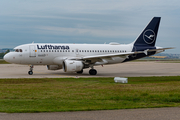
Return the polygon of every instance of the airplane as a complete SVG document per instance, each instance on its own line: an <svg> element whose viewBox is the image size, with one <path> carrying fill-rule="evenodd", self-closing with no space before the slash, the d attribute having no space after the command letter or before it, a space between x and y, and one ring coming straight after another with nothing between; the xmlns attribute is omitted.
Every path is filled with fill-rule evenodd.
<svg viewBox="0 0 180 120"><path fill-rule="evenodd" d="M94 66L101 65L106 65L111 64L122 63L138 59L156 54L164 51L167 49L174 49L171 47L167 48L159 47L155 46L157 36L161 17L154 17L137 38L135 41L129 44L121 44L113 42L106 44L64 44L42 43L37 43L25 44L15 47L13 52L9 52L4 56L4 60L10 63L28 65L30 66L30 70L28 72L29 76L33 74L33 65L47 65L47 70L58 70L62 69L66 72L75 72L79 74L83 74L83 69L92 68L88 71L90 75L96 75L97 73L96 69L94 69Z"/></svg>

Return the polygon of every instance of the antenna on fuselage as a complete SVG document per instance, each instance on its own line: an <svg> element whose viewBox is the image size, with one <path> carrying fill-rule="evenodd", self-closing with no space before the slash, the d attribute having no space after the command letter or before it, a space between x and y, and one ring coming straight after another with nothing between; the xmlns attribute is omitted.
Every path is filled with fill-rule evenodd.
<svg viewBox="0 0 180 120"><path fill-rule="evenodd" d="M34 41L31 43L34 44Z"/></svg>

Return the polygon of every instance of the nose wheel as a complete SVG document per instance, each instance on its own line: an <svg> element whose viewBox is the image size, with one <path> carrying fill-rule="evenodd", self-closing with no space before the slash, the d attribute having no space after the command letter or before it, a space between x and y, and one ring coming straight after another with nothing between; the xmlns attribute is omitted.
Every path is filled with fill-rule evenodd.
<svg viewBox="0 0 180 120"><path fill-rule="evenodd" d="M29 75L33 75L33 65L30 65L30 71L28 71L28 73Z"/></svg>
<svg viewBox="0 0 180 120"><path fill-rule="evenodd" d="M28 73L29 75L33 75L33 71L29 71Z"/></svg>

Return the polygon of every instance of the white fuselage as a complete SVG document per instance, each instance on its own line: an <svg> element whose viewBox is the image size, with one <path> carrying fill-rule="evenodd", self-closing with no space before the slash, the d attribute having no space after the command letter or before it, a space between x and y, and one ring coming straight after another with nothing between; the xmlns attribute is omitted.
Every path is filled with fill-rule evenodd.
<svg viewBox="0 0 180 120"><path fill-rule="evenodd" d="M116 44L49 44L51 43L44 44L32 43L34 44L29 44L21 45L15 48L15 52L11 52L6 55L6 58L10 57L12 57L8 59L10 63L33 65L62 65L62 62L66 59L72 58L75 57L79 57L99 55L109 54L122 53L131 52L133 47L133 45L131 44L124 45ZM123 57L115 57L108 59L107 57L106 62L102 62L98 63L97 61L97 64L110 64L119 63L125 60L127 58Z"/></svg>

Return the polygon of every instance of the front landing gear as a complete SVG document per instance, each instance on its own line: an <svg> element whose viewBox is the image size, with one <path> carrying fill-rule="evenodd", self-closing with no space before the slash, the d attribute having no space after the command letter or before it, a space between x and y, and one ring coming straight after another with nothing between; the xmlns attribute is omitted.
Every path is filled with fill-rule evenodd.
<svg viewBox="0 0 180 120"><path fill-rule="evenodd" d="M97 73L98 72L94 69L90 69L89 72L90 75L96 75Z"/></svg>
<svg viewBox="0 0 180 120"><path fill-rule="evenodd" d="M33 75L33 65L30 65L30 71L28 71L28 73L29 75Z"/></svg>
<svg viewBox="0 0 180 120"><path fill-rule="evenodd" d="M33 71L29 71L28 74L31 75L33 74Z"/></svg>

